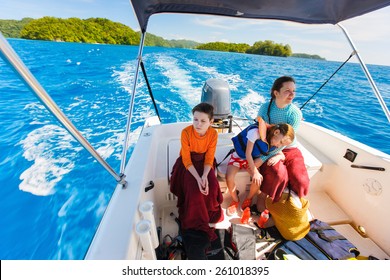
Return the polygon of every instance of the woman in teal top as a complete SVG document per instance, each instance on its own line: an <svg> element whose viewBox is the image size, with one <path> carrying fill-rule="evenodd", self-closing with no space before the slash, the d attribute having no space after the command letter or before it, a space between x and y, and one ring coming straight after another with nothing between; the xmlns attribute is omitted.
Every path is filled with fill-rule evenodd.
<svg viewBox="0 0 390 280"><path fill-rule="evenodd" d="M257 202L257 207L259 211L263 211L265 207L264 203L265 195L269 196L275 201L279 200L283 191L287 186L296 193L300 197L306 196L309 188L309 179L302 154L297 147L296 139L288 146L274 150L268 156L261 156L261 160L266 163L260 167L260 172L263 176L263 180L260 188L261 193ZM269 103L262 104L257 115L264 119L267 123L272 124L286 123L291 125L297 133L302 117L302 113L298 107L292 103L295 96L295 81L292 77L286 76L282 76L275 80L271 90L271 99ZM285 158L283 161L283 156L277 153L282 150Z"/></svg>

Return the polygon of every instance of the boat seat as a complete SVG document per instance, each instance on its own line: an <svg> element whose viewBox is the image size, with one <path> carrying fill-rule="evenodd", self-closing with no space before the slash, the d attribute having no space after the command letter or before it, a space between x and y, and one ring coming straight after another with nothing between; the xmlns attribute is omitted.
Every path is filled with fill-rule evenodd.
<svg viewBox="0 0 390 280"><path fill-rule="evenodd" d="M347 224L353 222L348 215L323 191L319 191L317 192L309 192L307 198L310 203L310 211L313 217L320 220L324 221L330 225L341 224Z"/></svg>
<svg viewBox="0 0 390 280"><path fill-rule="evenodd" d="M231 137L235 134L231 133L227 133L225 134L219 134L217 148L215 157L218 164L219 162L220 164L217 169L217 175L221 180L225 180L225 178L229 156L224 160L225 157L228 153L233 147ZM300 143L298 141L298 147L302 153L308 173L310 179L317 172L321 169L322 163L308 150ZM174 164L179 155L181 146L180 139L173 139L168 142L168 179L170 179L170 175ZM248 178L249 182L250 180L248 173L245 170L241 170L237 173L236 177Z"/></svg>
<svg viewBox="0 0 390 280"><path fill-rule="evenodd" d="M308 172L309 178L313 177L322 167L321 161L316 158L313 154L300 143L298 141L298 147L302 153L306 167ZM233 148L232 144L228 145L217 145L217 151L216 155L217 163L221 162L228 152ZM229 161L229 157L222 162L218 168L218 176L221 178L225 178L227 166L227 162ZM245 176L246 171L241 169L237 176Z"/></svg>
<svg viewBox="0 0 390 280"><path fill-rule="evenodd" d="M333 228L346 238L353 244L354 244L359 251L360 252L360 256L364 257L373 256L381 260L386 259L390 259L390 257L373 241L369 237L364 237L357 232L350 224L343 224L339 225L332 225Z"/></svg>
<svg viewBox="0 0 390 280"><path fill-rule="evenodd" d="M322 168L322 162L315 157L308 149L303 146L301 142L297 141L298 147L302 154L304 159L305 165L310 179L311 178Z"/></svg>
<svg viewBox="0 0 390 280"><path fill-rule="evenodd" d="M181 143L180 139L171 139L168 143L168 147L167 145L168 151L168 171L167 169L168 175L167 173L168 178L168 182L170 182L170 179L173 166L175 163L180 154L181 144Z"/></svg>

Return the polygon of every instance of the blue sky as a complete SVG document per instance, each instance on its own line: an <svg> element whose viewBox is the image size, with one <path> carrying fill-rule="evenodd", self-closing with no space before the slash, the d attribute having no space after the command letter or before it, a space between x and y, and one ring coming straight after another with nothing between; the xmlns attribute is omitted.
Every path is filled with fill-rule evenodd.
<svg viewBox="0 0 390 280"><path fill-rule="evenodd" d="M289 44L294 53L318 54L328 60L343 61L347 59L352 50L341 30L337 26L329 25L307 25L275 21L261 21L204 16L162 14L151 16L149 23L148 32L169 39L187 39L202 42L208 42L217 41L252 44L256 41L271 40L276 43ZM7 0L1 0L0 9L0 19L20 19L24 17L39 18L45 16L51 16L63 18L76 17L83 18L102 17L128 25L135 30L139 30L131 4L128 0ZM368 64L390 65L390 7L382 9L341 23L347 28L364 62ZM351 61L358 62L355 57Z"/></svg>

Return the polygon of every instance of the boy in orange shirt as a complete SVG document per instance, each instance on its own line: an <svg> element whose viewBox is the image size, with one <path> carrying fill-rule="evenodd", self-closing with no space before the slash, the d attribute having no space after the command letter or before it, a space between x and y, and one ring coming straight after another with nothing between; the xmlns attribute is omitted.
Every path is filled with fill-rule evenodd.
<svg viewBox="0 0 390 280"><path fill-rule="evenodd" d="M209 223L215 223L223 220L223 214L221 206L223 199L219 184L214 171L215 165L215 154L218 137L217 131L211 127L213 120L213 106L207 103L201 103L192 108L193 120L193 124L183 129L181 135L181 145L180 156L173 167L170 189L178 198L177 204L179 215L179 219L183 236L185 236L187 232L203 234L209 242L217 238L213 228L209 227ZM188 255L194 252L193 244L185 244ZM197 255L194 258L198 259L205 258L205 253L203 256ZM204 251L207 247L200 249Z"/></svg>

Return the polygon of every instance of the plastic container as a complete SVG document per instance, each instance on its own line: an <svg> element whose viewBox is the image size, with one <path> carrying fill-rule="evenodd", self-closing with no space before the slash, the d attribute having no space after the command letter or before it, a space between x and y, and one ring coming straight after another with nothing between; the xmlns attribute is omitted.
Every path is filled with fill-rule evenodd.
<svg viewBox="0 0 390 280"><path fill-rule="evenodd" d="M251 208L247 207L244 210L244 211L241 218L241 223L244 224L248 224L250 216L251 216L250 209Z"/></svg>
<svg viewBox="0 0 390 280"><path fill-rule="evenodd" d="M264 226L268 220L269 218L269 210L267 209L265 209L261 214L258 220L258 224L260 228L264 228Z"/></svg>

